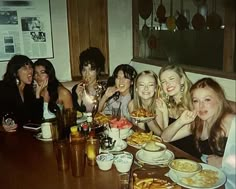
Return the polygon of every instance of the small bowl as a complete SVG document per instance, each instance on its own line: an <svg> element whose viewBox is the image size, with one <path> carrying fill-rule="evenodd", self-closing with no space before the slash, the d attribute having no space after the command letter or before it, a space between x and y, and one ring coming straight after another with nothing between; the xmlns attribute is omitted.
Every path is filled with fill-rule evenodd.
<svg viewBox="0 0 236 189"><path fill-rule="evenodd" d="M97 163L99 168L100 169L104 171L106 171L110 169L111 169L113 162L114 157L113 154L109 153L105 154L101 154L97 155L96 160Z"/></svg>
<svg viewBox="0 0 236 189"><path fill-rule="evenodd" d="M129 171L133 162L133 156L132 154L128 152L125 152L122 154L115 155L114 159L114 163L116 168L118 172L124 173Z"/></svg>
<svg viewBox="0 0 236 189"><path fill-rule="evenodd" d="M202 166L198 163L194 161L185 159L173 159L168 165L171 171L176 174L179 178L186 178L191 177L198 173L202 170Z"/></svg>
<svg viewBox="0 0 236 189"><path fill-rule="evenodd" d="M162 143L151 141L152 142L145 143L142 147L143 154L144 156L149 158L150 159L154 160L159 158L165 154L165 152L167 149L166 145Z"/></svg>

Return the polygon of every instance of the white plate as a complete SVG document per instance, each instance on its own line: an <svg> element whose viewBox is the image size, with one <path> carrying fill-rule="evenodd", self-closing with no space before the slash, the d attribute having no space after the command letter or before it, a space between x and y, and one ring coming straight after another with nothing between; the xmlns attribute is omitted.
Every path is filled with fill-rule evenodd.
<svg viewBox="0 0 236 189"><path fill-rule="evenodd" d="M141 149L142 145L144 145L144 143L140 144L135 144L127 142L128 145L133 147L137 149ZM154 135L152 136L156 138L160 141L162 141L162 140L159 136ZM128 138L128 137L127 136L127 138ZM154 141L155 143L155 140Z"/></svg>
<svg viewBox="0 0 236 189"><path fill-rule="evenodd" d="M143 151L141 150L137 151L137 152L135 156L137 160L143 163L145 163L151 165L164 165L162 164L166 165L172 160L173 160L175 156L174 156L173 152L169 151L171 150L166 150L165 154L158 159L151 159L143 155Z"/></svg>
<svg viewBox="0 0 236 189"><path fill-rule="evenodd" d="M52 138L42 138L42 133L41 132L39 133L36 135L35 134L35 138L41 141L47 141L45 142L49 141L52 141Z"/></svg>
<svg viewBox="0 0 236 189"><path fill-rule="evenodd" d="M219 187L223 185L226 181L226 177L224 173L219 169L213 166L207 164L201 163L200 163L204 171L204 169L206 169L214 171L217 171L218 173L219 178L218 180L213 186L209 187L200 187L189 185L184 183L171 171L168 172L168 174L171 180L177 183L177 184L186 188L194 189L198 189L202 188L207 189L214 189Z"/></svg>
<svg viewBox="0 0 236 189"><path fill-rule="evenodd" d="M99 150L100 154L102 152L108 152L117 151L121 151L127 148L127 143L123 140L118 140L120 141L116 141L114 148L110 150L104 150L100 148Z"/></svg>
<svg viewBox="0 0 236 189"><path fill-rule="evenodd" d="M154 119L154 117L136 117L132 116L130 117L136 121L143 122L148 122Z"/></svg>

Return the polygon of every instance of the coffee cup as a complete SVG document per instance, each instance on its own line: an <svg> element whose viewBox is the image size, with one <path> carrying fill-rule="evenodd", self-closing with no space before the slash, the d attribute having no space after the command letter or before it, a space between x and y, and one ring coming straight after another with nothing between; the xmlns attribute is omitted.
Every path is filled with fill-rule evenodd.
<svg viewBox="0 0 236 189"><path fill-rule="evenodd" d="M42 138L49 139L47 138L52 138L51 125L51 123L49 122L45 122L41 124L41 126Z"/></svg>

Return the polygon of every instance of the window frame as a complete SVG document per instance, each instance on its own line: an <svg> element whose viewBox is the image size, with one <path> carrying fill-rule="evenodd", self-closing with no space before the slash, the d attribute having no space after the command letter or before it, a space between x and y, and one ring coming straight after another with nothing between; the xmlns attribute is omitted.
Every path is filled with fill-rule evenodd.
<svg viewBox="0 0 236 189"><path fill-rule="evenodd" d="M225 19L224 23L225 27L224 32L224 36L223 59L223 69L222 71L214 69L209 69L205 67L184 65L181 65L185 70L190 72L219 77L231 79L235 79L236 77L236 71L232 73L232 70L236 70L236 62L235 47L236 17L236 12L234 8L236 3L232 0L226 0L225 3L225 11L224 15ZM168 63L168 60L151 59L139 57L139 21L138 4L138 0L132 0L132 14L133 48L133 56L132 61L134 62L152 65L158 66L162 66L167 63Z"/></svg>

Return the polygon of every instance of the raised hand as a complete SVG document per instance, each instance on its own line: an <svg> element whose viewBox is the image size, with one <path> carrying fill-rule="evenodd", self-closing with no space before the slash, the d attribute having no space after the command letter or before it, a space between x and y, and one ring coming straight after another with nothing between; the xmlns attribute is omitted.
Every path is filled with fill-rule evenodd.
<svg viewBox="0 0 236 189"><path fill-rule="evenodd" d="M188 124L194 121L197 115L196 111L185 110L181 115L179 119L180 119L180 120L183 125Z"/></svg>
<svg viewBox="0 0 236 189"><path fill-rule="evenodd" d="M85 86L84 82L80 82L82 83L79 83L76 89L76 92L78 96L78 98L81 102L85 88Z"/></svg>
<svg viewBox="0 0 236 189"><path fill-rule="evenodd" d="M108 87L105 93L106 98L108 98L112 96L114 94L116 93L114 92L120 91L115 87Z"/></svg>
<svg viewBox="0 0 236 189"><path fill-rule="evenodd" d="M45 80L45 82L44 80L40 86L35 80L36 90L36 98L40 98L42 90L46 87L48 86L48 79Z"/></svg>
<svg viewBox="0 0 236 189"><path fill-rule="evenodd" d="M166 104L161 98L157 98L159 99L156 99L156 106L160 112L162 112L164 114L168 114L168 109Z"/></svg>

